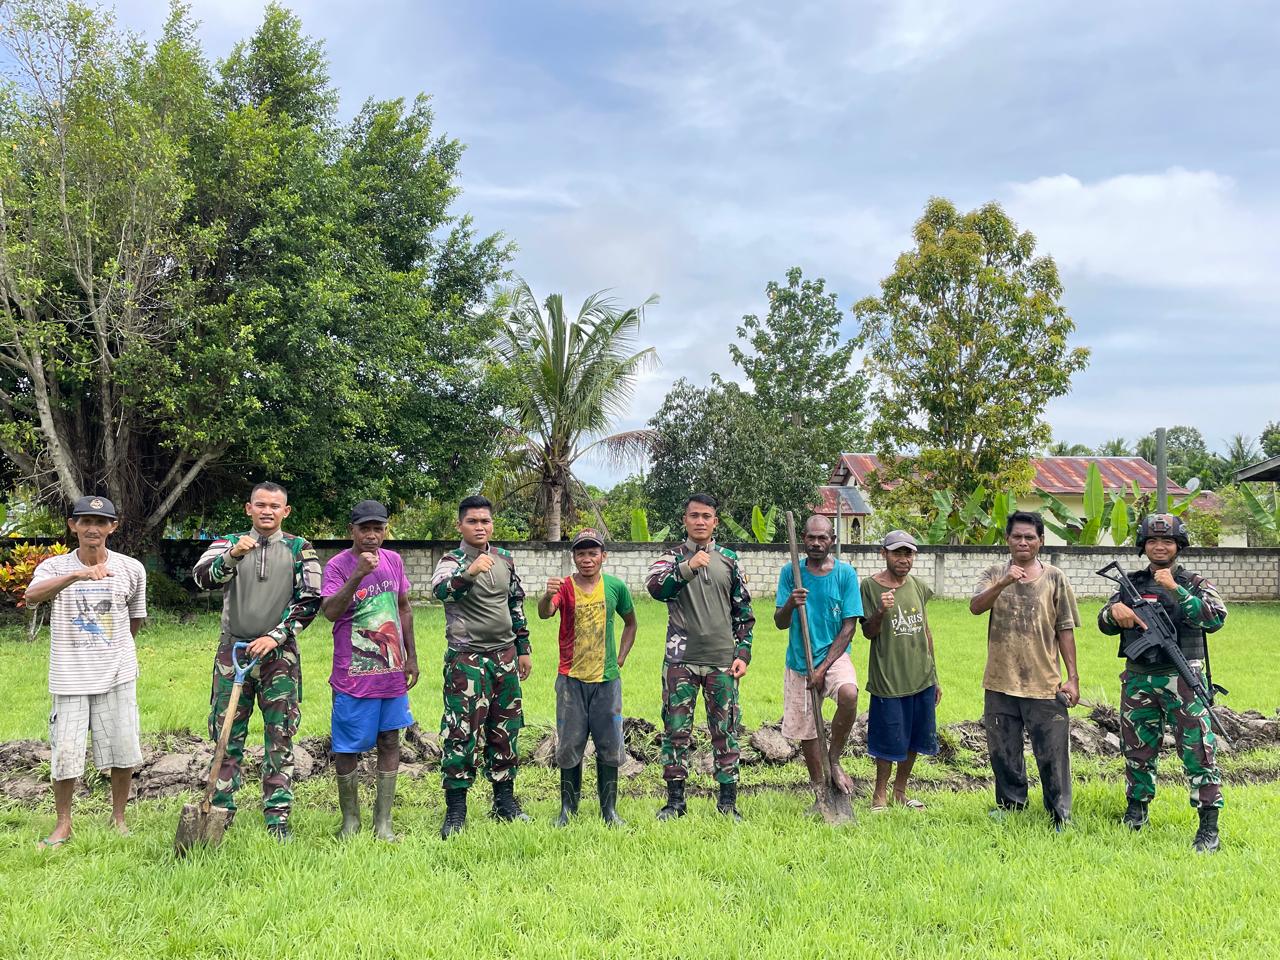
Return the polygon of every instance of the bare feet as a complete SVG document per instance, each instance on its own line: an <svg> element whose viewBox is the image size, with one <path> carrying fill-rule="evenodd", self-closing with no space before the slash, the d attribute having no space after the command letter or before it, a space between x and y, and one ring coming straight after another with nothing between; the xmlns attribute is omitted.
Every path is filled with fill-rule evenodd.
<svg viewBox="0 0 1280 960"><path fill-rule="evenodd" d="M131 833L123 817L112 817L109 822L111 827L118 834L122 836L129 836Z"/></svg>

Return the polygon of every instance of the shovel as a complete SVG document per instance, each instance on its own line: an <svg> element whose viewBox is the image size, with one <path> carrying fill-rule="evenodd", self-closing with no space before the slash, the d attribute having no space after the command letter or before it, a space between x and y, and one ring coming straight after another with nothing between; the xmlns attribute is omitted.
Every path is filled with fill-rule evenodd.
<svg viewBox="0 0 1280 960"><path fill-rule="evenodd" d="M198 803L187 803L182 809L175 839L174 849L177 856L183 856L196 845L204 844L215 846L221 841L229 819L229 810L212 807L212 799L215 792L219 770L226 751L246 676L259 661L256 657L242 664L239 655L249 647L247 642L235 642L232 648L232 664L235 671L233 684L213 758L207 787L203 799Z"/></svg>
<svg viewBox="0 0 1280 960"><path fill-rule="evenodd" d="M850 796L841 790L832 770L829 755L829 740L822 709L822 691L810 686L808 690L816 727L822 776L822 782L817 786L815 807L825 821L832 824L842 824L851 822L855 819ZM800 624L808 679L812 681L814 674L812 645L805 606L796 607ZM793 514L787 510L786 517L791 555L791 563L794 586L803 585Z"/></svg>

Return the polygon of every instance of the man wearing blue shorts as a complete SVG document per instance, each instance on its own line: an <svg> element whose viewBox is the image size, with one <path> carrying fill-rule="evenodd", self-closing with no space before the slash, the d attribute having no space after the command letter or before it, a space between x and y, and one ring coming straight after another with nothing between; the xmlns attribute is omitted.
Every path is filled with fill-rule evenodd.
<svg viewBox="0 0 1280 960"><path fill-rule="evenodd" d="M914 538L906 531L896 530L886 535L881 546L886 568L862 582L863 632L870 642L867 688L871 695L866 750L876 761L876 780L871 810L882 811L889 807L888 786L894 763L898 765L893 791L893 802L910 809L924 809L924 803L907 795L908 778L917 756L937 754L936 705L943 694L936 675L933 644L925 610L934 591L910 573L918 547Z"/></svg>
<svg viewBox="0 0 1280 960"><path fill-rule="evenodd" d="M413 618L409 598L410 586L399 554L382 548L387 532L388 514L383 504L369 500L358 503L351 513L351 547L331 559L324 569L321 613L334 624L334 655L330 684L333 690L332 733L342 823L338 835L341 839L356 834L361 827L357 765L360 754L377 746L377 778L373 822L374 836L390 842L396 839L391 822L400 754L399 730L413 724L407 693L419 677L413 633Z"/></svg>

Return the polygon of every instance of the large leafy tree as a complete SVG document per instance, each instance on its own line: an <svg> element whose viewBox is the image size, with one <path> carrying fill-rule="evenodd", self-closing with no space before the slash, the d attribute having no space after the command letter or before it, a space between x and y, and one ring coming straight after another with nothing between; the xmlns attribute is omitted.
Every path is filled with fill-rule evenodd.
<svg viewBox="0 0 1280 960"><path fill-rule="evenodd" d="M755 506L800 509L813 501L826 467L796 453L787 434L776 421L763 414L751 396L732 383L700 388L682 378L675 383L649 424L653 432L651 451L652 467L646 479L646 489L652 508L651 522L679 529L685 500L692 492L709 492L719 500L721 512L730 514L745 526Z"/></svg>
<svg viewBox="0 0 1280 960"><path fill-rule="evenodd" d="M1208 450L1202 434L1197 428L1185 425L1176 425L1166 430L1166 459L1169 479L1174 483L1185 486L1192 478L1196 478L1208 487L1215 487L1219 485L1216 481L1220 470L1217 460ZM1137 454L1153 464L1157 461L1157 434L1153 431L1137 442Z"/></svg>
<svg viewBox="0 0 1280 960"><path fill-rule="evenodd" d="M573 471L579 460L596 452L621 463L642 456L648 442L647 431L610 432L619 417L627 414L637 376L657 360L653 347L634 349L645 308L657 301L652 296L640 306L623 309L601 292L587 297L575 317L567 315L561 294L552 294L540 305L526 282L519 283L512 294L511 307L498 339L498 349L516 382L508 451L499 480L500 497L532 496L547 540L560 540L564 515L593 498Z"/></svg>
<svg viewBox="0 0 1280 960"><path fill-rule="evenodd" d="M1088 350L1067 343L1075 325L1061 304L1062 286L1052 257L1036 255L1034 236L1019 229L996 202L962 214L946 199L932 198L914 229L914 247L898 257L894 271L882 281L880 295L863 299L853 309L862 326L856 343L864 349L876 415L870 430L872 444L885 464L879 480L899 481L888 499L927 515L933 508L932 491L951 488L961 501L981 484L988 490L1024 490L1030 482L1030 455L1051 441L1043 413L1048 400L1069 392L1072 375L1088 363Z"/></svg>
<svg viewBox="0 0 1280 960"><path fill-rule="evenodd" d="M1259 438L1259 443L1264 456L1268 458L1280 456L1280 422L1270 421L1264 428Z"/></svg>
<svg viewBox="0 0 1280 960"><path fill-rule="evenodd" d="M3 310L0 350L0 450L53 503L90 491L108 493L121 509L130 536L157 537L169 517L242 492L252 476L268 473L291 484L307 515L339 514L351 497L449 495L475 482L499 431L491 411L500 400L487 345L498 320L488 303L509 251L500 237L477 238L468 220L451 212L461 145L434 134L427 100L368 102L349 126L338 125L322 50L289 12L270 4L259 29L214 69L203 60L184 6L176 4L154 49L120 33L107 16L53 0L29 0L4 7L3 35L23 75L0 99L7 149L0 151Z"/></svg>

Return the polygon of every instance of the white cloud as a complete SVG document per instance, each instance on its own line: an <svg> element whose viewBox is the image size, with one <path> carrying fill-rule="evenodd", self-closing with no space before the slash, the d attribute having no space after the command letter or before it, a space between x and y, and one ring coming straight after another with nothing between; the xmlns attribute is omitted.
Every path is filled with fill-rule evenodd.
<svg viewBox="0 0 1280 960"><path fill-rule="evenodd" d="M1063 173L1009 186L1007 209L1020 225L1036 234L1039 248L1052 254L1062 268L1145 287L1216 289L1247 298L1272 299L1280 295L1280 278L1276 270L1280 247L1274 227L1279 209L1243 195L1234 179L1209 170L1193 171L1174 166L1162 172L1120 175L1088 183Z"/></svg>

